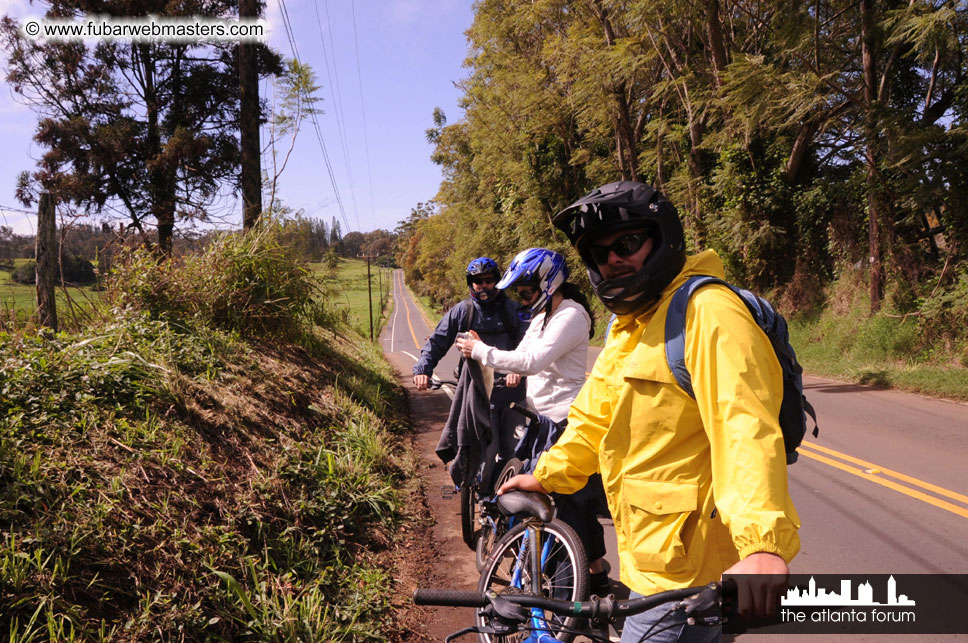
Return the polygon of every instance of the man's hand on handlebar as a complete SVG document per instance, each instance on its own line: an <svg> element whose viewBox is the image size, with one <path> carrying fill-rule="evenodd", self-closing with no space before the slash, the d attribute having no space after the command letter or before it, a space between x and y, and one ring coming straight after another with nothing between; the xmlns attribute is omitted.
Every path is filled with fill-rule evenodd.
<svg viewBox="0 0 968 643"><path fill-rule="evenodd" d="M423 391L427 389L429 384L429 376L425 374L415 374L413 377L413 381L418 391Z"/></svg>
<svg viewBox="0 0 968 643"><path fill-rule="evenodd" d="M782 557L768 552L758 552L750 555L735 564L724 572L724 578L733 578L737 585L737 610L741 617L751 622L775 620L779 614L780 600L787 591L787 583L789 575L789 568Z"/></svg>
<svg viewBox="0 0 968 643"><path fill-rule="evenodd" d="M516 490L538 492L547 494L548 493L542 485L537 480L532 474L520 474L513 477L503 484L497 491L497 495L501 495L506 492Z"/></svg>

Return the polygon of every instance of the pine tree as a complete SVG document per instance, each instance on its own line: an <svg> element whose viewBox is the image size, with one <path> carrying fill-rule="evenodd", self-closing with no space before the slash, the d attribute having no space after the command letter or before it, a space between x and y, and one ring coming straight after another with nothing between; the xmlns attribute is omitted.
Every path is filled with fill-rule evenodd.
<svg viewBox="0 0 968 643"><path fill-rule="evenodd" d="M34 171L22 177L17 198L29 206L40 191L50 191L59 202L68 202L88 213L121 213L149 244L148 225L155 224L160 252L170 254L174 227L178 218L208 218L207 208L222 194L236 190L239 164L237 60L234 47L229 44L142 42L45 42L22 39L15 22L7 16L0 27L0 37L8 55L7 79L16 93L41 116L34 139L46 150ZM237 5L226 0L203 3L191 0L174 8L161 0L47 0L48 17L98 15L122 17L153 16L231 16ZM279 73L280 59L263 48L259 57L262 73Z"/></svg>

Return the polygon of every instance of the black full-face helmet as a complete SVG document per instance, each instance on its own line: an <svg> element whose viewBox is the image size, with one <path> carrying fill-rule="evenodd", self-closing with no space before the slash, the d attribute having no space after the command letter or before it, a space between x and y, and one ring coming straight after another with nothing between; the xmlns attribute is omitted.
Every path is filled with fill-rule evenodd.
<svg viewBox="0 0 968 643"><path fill-rule="evenodd" d="M680 272L685 264L686 253L683 228L676 209L665 197L649 185L633 181L619 181L602 186L586 195L554 216L552 223L566 234L583 259L592 285L605 307L617 314L628 314L638 310L655 300ZM596 264L587 249L596 239L619 231L645 229L653 239L653 249L638 272L607 280L602 277Z"/></svg>

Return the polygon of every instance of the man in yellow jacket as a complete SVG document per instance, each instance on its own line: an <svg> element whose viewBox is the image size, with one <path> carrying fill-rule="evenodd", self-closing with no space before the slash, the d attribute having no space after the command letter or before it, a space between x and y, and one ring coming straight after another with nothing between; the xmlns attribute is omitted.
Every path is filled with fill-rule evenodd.
<svg viewBox="0 0 968 643"><path fill-rule="evenodd" d="M695 400L679 387L665 360L665 318L673 293L688 277L701 274L724 277L722 262L713 250L686 257L682 225L673 205L649 185L624 180L600 187L556 215L553 223L567 234L584 260L597 295L616 316L604 348L569 413L567 428L557 443L541 457L532 476L517 476L501 488L570 493L582 488L590 475L601 472L617 535L622 581L636 594L647 595L674 588L698 586L720 578L722 574L765 574L763 583L740 586L739 607L744 616L772 616L785 589L788 563L799 551L799 520L788 492L785 453L778 417L782 396L782 373L771 344L740 299L721 284L704 287L693 294L686 312L685 362L692 378ZM718 629L687 625L681 618L675 626L655 635L649 641L716 641L722 636ZM668 609L659 608L626 620L622 642L638 641ZM653 632L674 624L667 616Z"/></svg>

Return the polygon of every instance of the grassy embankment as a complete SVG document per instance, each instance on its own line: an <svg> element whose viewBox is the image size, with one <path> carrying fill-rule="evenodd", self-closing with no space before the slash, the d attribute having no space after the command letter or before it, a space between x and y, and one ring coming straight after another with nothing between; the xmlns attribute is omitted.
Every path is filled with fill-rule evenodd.
<svg viewBox="0 0 968 643"><path fill-rule="evenodd" d="M960 287L921 302L915 310L901 311L891 297L886 298L882 311L872 316L865 283L858 277L845 276L830 287L823 310L812 315L793 318L790 324L791 340L807 374L955 400L968 401L968 282L963 281Z"/></svg>
<svg viewBox="0 0 968 643"><path fill-rule="evenodd" d="M968 294L949 296L949 300L930 302L914 314L898 312L888 300L883 311L873 316L869 315L870 306L865 284L858 278L845 277L831 286L824 310L808 316L788 315L792 343L807 374L816 376L962 401L968 399L968 318L963 311L968 310ZM603 334L610 316L596 300L596 336L592 341L593 346L603 346ZM439 320L444 310L426 297L414 295L432 323ZM945 327L947 332L939 333L938 326Z"/></svg>
<svg viewBox="0 0 968 643"><path fill-rule="evenodd" d="M406 429L402 394L377 345L361 339L327 297L317 297L316 282L275 243L272 231L217 243L203 255L160 266L150 257L135 257L111 278L94 322L79 330L47 338L30 332L0 333L0 632L10 641L287 641L394 640L403 638L390 604L398 561L395 544L409 528L408 512L420 510L408 494L413 465L402 436Z"/></svg>

